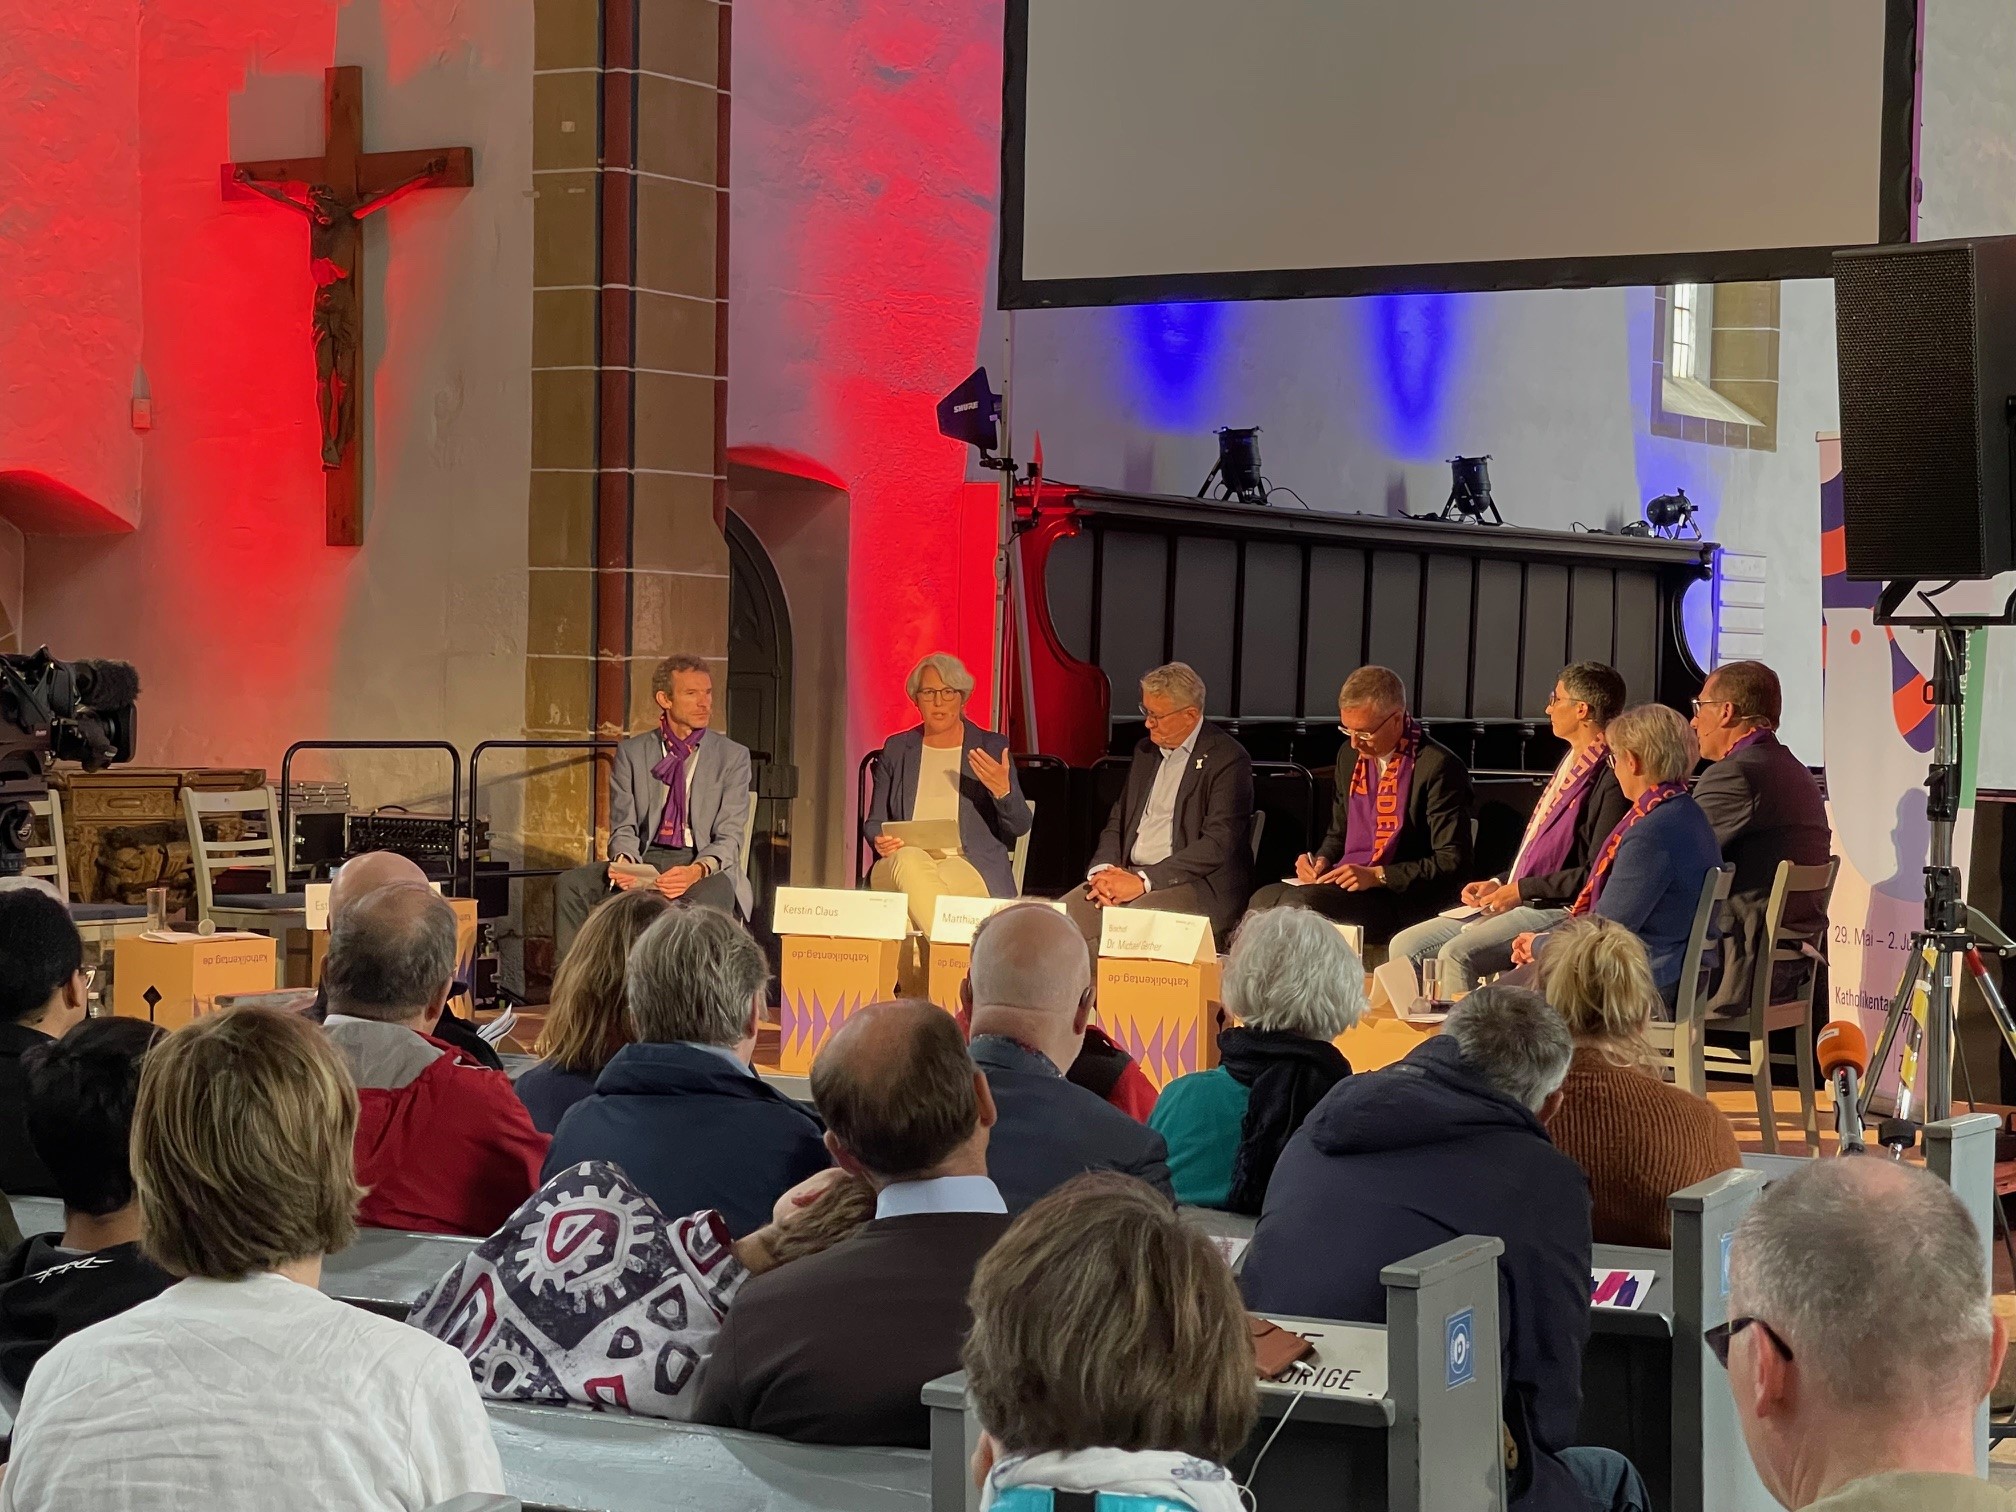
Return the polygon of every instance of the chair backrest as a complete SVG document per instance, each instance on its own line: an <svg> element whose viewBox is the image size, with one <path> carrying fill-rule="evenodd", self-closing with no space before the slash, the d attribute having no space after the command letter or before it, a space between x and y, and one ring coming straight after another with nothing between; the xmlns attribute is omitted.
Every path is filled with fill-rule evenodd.
<svg viewBox="0 0 2016 1512"><path fill-rule="evenodd" d="M1256 809L1252 816L1250 840L1250 848L1253 861L1257 865L1260 853L1267 815L1264 811Z"/></svg>
<svg viewBox="0 0 2016 1512"><path fill-rule="evenodd" d="M267 871L269 878L268 892L286 892L286 875L275 843L280 831L276 796L270 786L224 792L199 791L186 785L181 792L200 917L209 915L214 905L215 874L235 868ZM263 816L267 828L265 836L227 841L207 838L203 826L205 816Z"/></svg>
<svg viewBox="0 0 2016 1512"><path fill-rule="evenodd" d="M1797 898L1818 896L1818 915L1824 920L1839 867L1839 857L1832 857L1823 865L1799 865L1787 860L1779 863L1767 901L1757 958L1753 964L1749 1008L1750 1033L1763 1033L1766 1012L1773 1004L1772 992L1776 966L1781 963L1825 959L1821 951L1811 950L1812 938L1804 931L1786 928L1784 921L1788 906ZM1810 971L1805 974L1806 999L1817 977Z"/></svg>
<svg viewBox="0 0 2016 1512"><path fill-rule="evenodd" d="M740 868L743 878L748 880L753 841L758 794L754 788L749 793L749 802L740 851Z"/></svg>
<svg viewBox="0 0 2016 1512"><path fill-rule="evenodd" d="M1034 801L1025 800L1030 816L1030 826L1015 838L1011 851L1011 871L1018 896L1022 893L1030 838L1033 831L1037 806Z"/></svg>
<svg viewBox="0 0 2016 1512"><path fill-rule="evenodd" d="M24 848L26 861L21 874L49 881L67 900L70 896L60 803L56 794L52 792L29 801L27 806L32 816L42 821L49 842L44 845L31 845Z"/></svg>
<svg viewBox="0 0 2016 1512"><path fill-rule="evenodd" d="M1672 1070L1674 1082L1684 1090L1700 1095L1705 1094L1703 1003L1701 976L1711 926L1730 895L1734 874L1734 865L1725 863L1705 874L1682 962L1673 1023L1655 1023L1648 1027L1647 1037L1660 1067Z"/></svg>

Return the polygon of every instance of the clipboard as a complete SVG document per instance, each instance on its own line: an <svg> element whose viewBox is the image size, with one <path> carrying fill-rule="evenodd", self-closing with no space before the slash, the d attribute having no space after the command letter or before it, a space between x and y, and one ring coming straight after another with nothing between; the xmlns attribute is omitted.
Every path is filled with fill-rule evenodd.
<svg viewBox="0 0 2016 1512"><path fill-rule="evenodd" d="M958 820L938 820L887 821L881 827L881 834L900 840L906 846L928 851L942 852L960 850L961 844Z"/></svg>

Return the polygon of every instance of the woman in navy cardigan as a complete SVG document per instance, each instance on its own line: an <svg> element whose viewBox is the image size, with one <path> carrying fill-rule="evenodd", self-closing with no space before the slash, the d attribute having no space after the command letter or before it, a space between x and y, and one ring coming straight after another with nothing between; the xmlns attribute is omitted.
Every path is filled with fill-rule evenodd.
<svg viewBox="0 0 2016 1512"><path fill-rule="evenodd" d="M1614 920L1635 932L1645 945L1655 981L1670 1013L1675 1001L1704 877L1723 862L1712 825L1688 791L1685 780L1699 753L1687 721L1670 707L1648 704L1629 709L1612 721L1607 732L1617 783L1631 807L1593 859L1588 880L1571 907L1571 916L1593 915ZM1522 935L1514 944L1514 960L1524 964L1545 949L1548 934Z"/></svg>
<svg viewBox="0 0 2016 1512"><path fill-rule="evenodd" d="M919 726L887 738L875 767L871 797L861 828L879 856L870 875L870 887L904 892L914 928L928 931L940 895L1010 898L1018 895L1009 854L1014 840L1029 830L1033 816L1021 792L1005 737L969 722L963 713L975 680L957 657L939 653L924 657L910 674L905 688L923 720ZM920 850L882 832L885 822L914 820L957 820L959 846L950 850Z"/></svg>

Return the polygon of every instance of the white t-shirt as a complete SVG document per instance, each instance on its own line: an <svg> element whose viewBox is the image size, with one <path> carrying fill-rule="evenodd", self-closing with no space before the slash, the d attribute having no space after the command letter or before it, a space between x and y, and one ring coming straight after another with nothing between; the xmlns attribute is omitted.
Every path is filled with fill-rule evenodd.
<svg viewBox="0 0 2016 1512"><path fill-rule="evenodd" d="M924 744L922 750L918 785L912 818L919 821L932 820L957 822L960 817L960 786L964 757L963 746L940 747Z"/></svg>
<svg viewBox="0 0 2016 1512"><path fill-rule="evenodd" d="M503 1475L489 1423L463 1356L416 1328L354 1308L274 1273L235 1282L194 1279L58 1343L35 1367L17 1416L12 1459L0 1484L0 1512L268 1512L295 1507L364 1512L416 1512L466 1492L503 1493Z"/></svg>

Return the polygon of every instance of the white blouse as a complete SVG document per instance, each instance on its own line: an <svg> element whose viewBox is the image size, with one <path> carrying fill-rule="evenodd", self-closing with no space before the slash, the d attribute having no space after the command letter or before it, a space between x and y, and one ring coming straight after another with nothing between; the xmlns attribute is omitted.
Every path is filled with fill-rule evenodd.
<svg viewBox="0 0 2016 1512"><path fill-rule="evenodd" d="M17 1418L11 1461L0 1484L0 1512L268 1512L289 1507L378 1512L416 1512L463 1493L504 1491L500 1460L467 1363L457 1351L413 1327L354 1308L275 1273L233 1282L189 1278L127 1312L78 1332L49 1351L31 1374Z"/></svg>

